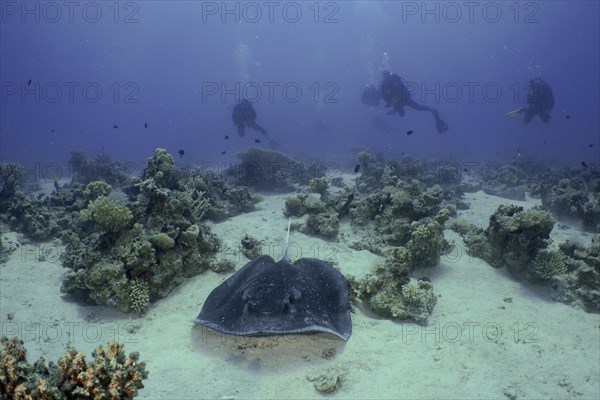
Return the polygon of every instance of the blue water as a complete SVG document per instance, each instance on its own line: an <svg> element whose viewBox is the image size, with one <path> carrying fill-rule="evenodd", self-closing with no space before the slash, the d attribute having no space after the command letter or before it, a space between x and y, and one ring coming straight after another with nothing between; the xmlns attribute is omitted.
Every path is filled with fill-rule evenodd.
<svg viewBox="0 0 600 400"><path fill-rule="evenodd" d="M62 2L1 1L0 50L1 70L0 160L25 163L30 169L37 164L66 162L72 149L83 149L90 157L103 152L116 160L143 164L157 146L175 153L180 149L186 150L180 165L232 163L235 151L255 145L261 134L251 130L241 139L231 121L231 108L241 95L254 100L259 122L280 145L279 150L292 154L336 160L352 157L351 146L365 146L393 157L408 153L421 157L436 155L453 156L462 161L503 161L521 153L559 164L599 163L600 154L599 3L595 1L474 2L471 9L462 2L245 2L138 1L117 3L100 1L67 6ZM437 133L430 114L408 109L404 118L386 115L383 107L371 108L359 102L361 90L367 83L377 84L386 67L417 89L412 98L437 109L451 129L443 135ZM528 127L518 120L504 120L504 114L523 105L528 80L540 76L552 86L556 102L549 125L536 118ZM372 117L380 117L397 130L386 133L375 128ZM319 120L329 128L325 133L311 128Z"/></svg>

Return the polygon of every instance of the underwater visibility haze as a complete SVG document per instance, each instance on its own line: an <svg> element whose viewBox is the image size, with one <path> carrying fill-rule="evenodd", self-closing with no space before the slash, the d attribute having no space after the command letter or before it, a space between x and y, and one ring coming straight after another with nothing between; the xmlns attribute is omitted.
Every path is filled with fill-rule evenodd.
<svg viewBox="0 0 600 400"><path fill-rule="evenodd" d="M4 1L0 2L0 314L1 325L0 398L248 398L312 398L328 394L337 398L600 398L600 3L596 1L118 1Z"/></svg>

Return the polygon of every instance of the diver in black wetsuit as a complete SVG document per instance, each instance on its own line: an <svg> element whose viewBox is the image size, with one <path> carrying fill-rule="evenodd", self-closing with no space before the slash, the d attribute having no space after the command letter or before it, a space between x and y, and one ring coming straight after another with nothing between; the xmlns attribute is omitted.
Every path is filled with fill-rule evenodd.
<svg viewBox="0 0 600 400"><path fill-rule="evenodd" d="M248 127L256 130L260 132L266 137L267 131L255 123L257 115L251 102L245 99L242 99L234 106L232 115L232 119L234 123L237 127L238 134L243 137L245 134L245 128Z"/></svg>
<svg viewBox="0 0 600 400"><path fill-rule="evenodd" d="M545 123L548 123L550 119L550 113L555 103L555 101L551 87L539 77L530 81L526 101L528 103L527 107L520 108L505 115L508 118L512 118L518 115L523 115L523 121L525 125L529 124L535 115L539 115L541 120Z"/></svg>
<svg viewBox="0 0 600 400"><path fill-rule="evenodd" d="M445 133L448 129L448 125L440 118L437 110L417 103L411 98L411 95L399 76L396 74L392 74L385 69L382 74L383 78L381 85L381 96L385 102L387 107L392 107L392 110L387 113L392 114L398 113L402 118L405 114L404 106L408 106L418 111L427 111L431 112L436 122L436 128L439 133Z"/></svg>

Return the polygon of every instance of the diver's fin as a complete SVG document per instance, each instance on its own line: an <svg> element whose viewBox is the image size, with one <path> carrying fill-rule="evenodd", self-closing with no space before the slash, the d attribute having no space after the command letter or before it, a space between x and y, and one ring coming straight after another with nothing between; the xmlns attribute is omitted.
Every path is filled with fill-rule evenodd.
<svg viewBox="0 0 600 400"><path fill-rule="evenodd" d="M512 119L523 113L523 109L521 108L520 108L506 114L505 117L507 119Z"/></svg>

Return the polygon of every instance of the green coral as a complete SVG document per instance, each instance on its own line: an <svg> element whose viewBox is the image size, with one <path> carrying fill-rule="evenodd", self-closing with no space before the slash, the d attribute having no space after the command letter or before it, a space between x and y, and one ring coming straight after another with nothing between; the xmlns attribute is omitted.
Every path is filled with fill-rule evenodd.
<svg viewBox="0 0 600 400"><path fill-rule="evenodd" d="M151 158L149 158L143 173L143 179L153 179L159 187L170 187L173 183L173 176L175 163L173 157L165 149L157 148Z"/></svg>
<svg viewBox="0 0 600 400"><path fill-rule="evenodd" d="M404 299L407 304L415 304L419 302L421 295L419 286L415 282L410 282L402 286L402 295Z"/></svg>
<svg viewBox="0 0 600 400"><path fill-rule="evenodd" d="M241 247L242 254L247 258L252 260L256 258L262 254L262 243L258 240L247 234L245 234L240 243Z"/></svg>
<svg viewBox="0 0 600 400"><path fill-rule="evenodd" d="M161 233L156 234L149 237L149 241L159 250L169 250L175 246L175 240L165 233L161 232Z"/></svg>
<svg viewBox="0 0 600 400"><path fill-rule="evenodd" d="M469 232L464 238L471 255L481 257L493 266L498 267L506 266L514 272L526 271L537 253L547 247L550 233L554 225L554 219L548 212L536 210L525 210L521 207L510 205L501 205L490 218L488 227L484 231L474 232Z"/></svg>
<svg viewBox="0 0 600 400"><path fill-rule="evenodd" d="M303 199L298 196L291 196L286 198L285 203L285 210L284 215L287 217L293 216L294 217L302 217L307 211L307 210L303 203Z"/></svg>
<svg viewBox="0 0 600 400"><path fill-rule="evenodd" d="M564 260L567 265L567 273L555 278L562 283L558 286L559 292L556 298L557 300L574 306L582 309L590 313L600 313L600 237L596 236L587 248L570 242L566 242L559 245L560 251L565 255Z"/></svg>
<svg viewBox="0 0 600 400"><path fill-rule="evenodd" d="M533 271L535 271L537 275L544 279L550 279L555 276L563 274L567 272L567 267L562 253L558 251L542 251L537 254L533 261L532 266Z"/></svg>
<svg viewBox="0 0 600 400"><path fill-rule="evenodd" d="M96 199L101 196L108 196L112 190L112 186L107 183L103 181L93 181L86 185L83 194L85 199L92 201Z"/></svg>
<svg viewBox="0 0 600 400"><path fill-rule="evenodd" d="M405 319L412 320L418 323L425 323L433 309L437 299L433 292L432 284L425 280L414 281L409 278L409 274L413 266L412 255L408 249L403 247L393 248L383 265L376 268L373 274L369 274L357 281L352 279L352 289L358 297L362 299L371 308L373 312L386 318Z"/></svg>
<svg viewBox="0 0 600 400"><path fill-rule="evenodd" d="M130 306L133 311L137 313L141 313L145 311L148 307L150 303L149 284L144 280L140 279L136 279L131 282L130 295Z"/></svg>
<svg viewBox="0 0 600 400"><path fill-rule="evenodd" d="M323 197L327 195L327 191L329 187L329 185L327 179L323 177L317 177L319 178L314 178L309 181L309 186L311 191L315 193L319 194Z"/></svg>
<svg viewBox="0 0 600 400"><path fill-rule="evenodd" d="M337 236L339 228L339 219L335 213L328 213L324 212L319 214L310 215L306 222L304 230L308 233L319 235L331 239L335 238Z"/></svg>
<svg viewBox="0 0 600 400"><path fill-rule="evenodd" d="M447 250L449 246L443 235L442 227L438 223L424 219L419 222L415 222L411 228L411 238L406 246L409 253L413 268L420 267L432 267L438 264L440 258Z"/></svg>
<svg viewBox="0 0 600 400"><path fill-rule="evenodd" d="M110 199L105 196L100 196L90 203L86 209L81 211L81 216L87 220L93 221L98 228L105 231L118 232L127 227L133 218L131 211L124 205L112 199Z"/></svg>

